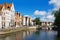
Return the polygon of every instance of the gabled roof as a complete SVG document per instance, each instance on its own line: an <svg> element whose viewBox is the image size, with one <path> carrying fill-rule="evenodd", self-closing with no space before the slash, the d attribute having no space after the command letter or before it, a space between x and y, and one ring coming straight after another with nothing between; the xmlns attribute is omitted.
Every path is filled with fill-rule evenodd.
<svg viewBox="0 0 60 40"><path fill-rule="evenodd" d="M0 4L0 9L1 11L4 5L5 10L6 9L10 9L12 5L13 4L3 3L5 4Z"/></svg>
<svg viewBox="0 0 60 40"><path fill-rule="evenodd" d="M6 4L3 4L5 8L6 9L7 9L11 8L12 4L4 3Z"/></svg>
<svg viewBox="0 0 60 40"><path fill-rule="evenodd" d="M0 4L0 10L4 7L2 6L4 5Z"/></svg>

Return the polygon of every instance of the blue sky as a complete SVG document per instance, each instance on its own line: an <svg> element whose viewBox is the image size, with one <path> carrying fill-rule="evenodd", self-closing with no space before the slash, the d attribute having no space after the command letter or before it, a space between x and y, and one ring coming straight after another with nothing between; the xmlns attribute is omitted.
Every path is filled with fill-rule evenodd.
<svg viewBox="0 0 60 40"><path fill-rule="evenodd" d="M18 11L23 15L27 15L31 17L32 18L33 17L34 18L38 16L41 18L41 21L46 15L48 16L49 15L53 16L51 14L52 9L56 8L55 7L54 1L52 0L1 0L0 3L1 4L6 2L9 3L14 3L15 10ZM45 18L46 20L47 22L47 18ZM42 15L40 15L41 12ZM45 14L45 15L42 14L46 13ZM55 0L55 1L56 1L57 0ZM53 3L52 4L52 2L53 2ZM49 5L49 3L50 3L50 4ZM38 13L37 14L37 12L38 12ZM42 17L43 17L43 18L42 18Z"/></svg>

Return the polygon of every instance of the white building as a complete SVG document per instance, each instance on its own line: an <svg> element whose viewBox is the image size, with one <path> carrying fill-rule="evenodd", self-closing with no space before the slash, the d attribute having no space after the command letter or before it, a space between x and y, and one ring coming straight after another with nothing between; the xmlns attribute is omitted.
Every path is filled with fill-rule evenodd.
<svg viewBox="0 0 60 40"><path fill-rule="evenodd" d="M22 25L29 26L33 26L35 22L33 22L33 21L30 17L26 16L22 16L24 17L21 19L23 19L22 23L24 24Z"/></svg>
<svg viewBox="0 0 60 40"><path fill-rule="evenodd" d="M40 25L45 26L52 26L53 24L53 22L42 22L42 24Z"/></svg>
<svg viewBox="0 0 60 40"><path fill-rule="evenodd" d="M0 14L0 28L2 28L2 18Z"/></svg>
<svg viewBox="0 0 60 40"><path fill-rule="evenodd" d="M12 22L14 22L12 20L14 19L15 11L13 2L12 4L4 3L6 4L0 4L0 10L2 13L1 12L2 16L1 14L2 20L2 24L1 23L0 25L3 25L1 26L5 28L6 28L10 27L11 23ZM0 19L0 21L1 21L1 20Z"/></svg>

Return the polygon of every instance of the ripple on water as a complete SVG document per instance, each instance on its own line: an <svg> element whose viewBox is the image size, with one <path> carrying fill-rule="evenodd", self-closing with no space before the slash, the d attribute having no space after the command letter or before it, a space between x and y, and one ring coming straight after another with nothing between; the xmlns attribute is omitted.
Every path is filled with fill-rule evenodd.
<svg viewBox="0 0 60 40"><path fill-rule="evenodd" d="M10 34L6 35L0 35L0 40L55 40L56 39L57 31L47 31L42 30L38 31L23 31Z"/></svg>

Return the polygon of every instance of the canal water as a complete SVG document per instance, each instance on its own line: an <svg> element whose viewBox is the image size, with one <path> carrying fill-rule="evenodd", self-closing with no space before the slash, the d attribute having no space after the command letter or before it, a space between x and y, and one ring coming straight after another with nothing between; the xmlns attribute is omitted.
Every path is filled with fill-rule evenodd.
<svg viewBox="0 0 60 40"><path fill-rule="evenodd" d="M4 35L0 35L0 40L60 40L60 39L58 39L57 35L57 31L49 31L42 30L38 31L24 31L13 33Z"/></svg>

